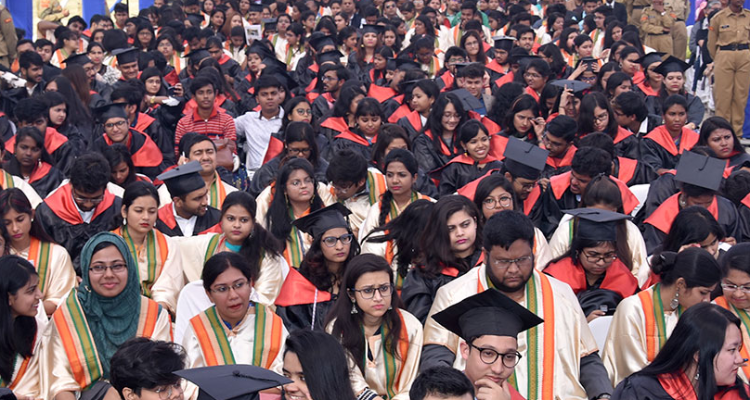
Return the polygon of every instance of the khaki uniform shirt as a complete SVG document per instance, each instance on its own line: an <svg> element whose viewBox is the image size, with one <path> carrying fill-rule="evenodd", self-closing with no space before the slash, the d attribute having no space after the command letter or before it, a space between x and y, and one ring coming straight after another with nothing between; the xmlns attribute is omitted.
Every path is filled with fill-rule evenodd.
<svg viewBox="0 0 750 400"><path fill-rule="evenodd" d="M742 9L740 13L733 13L730 8L725 8L717 13L711 20L709 28L708 41L708 48L712 57L715 57L719 47L734 44L746 44L750 43L750 11L746 9Z"/></svg>
<svg viewBox="0 0 750 400"><path fill-rule="evenodd" d="M655 10L651 7L647 7L643 11L640 22L641 22L641 31L646 34L653 34L657 35L665 33L663 28L667 28L671 29L676 19L676 15L668 11L663 14Z"/></svg>

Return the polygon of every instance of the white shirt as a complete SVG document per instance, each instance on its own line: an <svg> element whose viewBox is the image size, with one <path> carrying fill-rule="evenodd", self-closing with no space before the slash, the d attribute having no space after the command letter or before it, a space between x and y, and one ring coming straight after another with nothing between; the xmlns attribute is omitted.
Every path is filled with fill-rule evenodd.
<svg viewBox="0 0 750 400"><path fill-rule="evenodd" d="M77 210L84 221L85 223L90 224L93 217L94 216L95 208L93 208L89 211L82 211L78 206L74 198L74 203Z"/></svg>
<svg viewBox="0 0 750 400"><path fill-rule="evenodd" d="M280 106L278 114L270 119L266 119L261 115L261 111L251 111L240 117L235 120L236 131L238 136L243 135L245 139L244 149L246 153L246 168L248 171L248 178L251 179L257 169L261 166L266 153L271 135L279 131L282 125L284 112Z"/></svg>
<svg viewBox="0 0 750 400"><path fill-rule="evenodd" d="M190 218L186 219L180 216L176 212L176 208L172 207L176 222L180 228L183 234L183 237L188 237L193 236L193 233L197 219L196 215L191 216Z"/></svg>
<svg viewBox="0 0 750 400"><path fill-rule="evenodd" d="M648 132L648 117L646 117L642 122L638 132L639 135L640 133L640 136L643 136L647 134Z"/></svg>

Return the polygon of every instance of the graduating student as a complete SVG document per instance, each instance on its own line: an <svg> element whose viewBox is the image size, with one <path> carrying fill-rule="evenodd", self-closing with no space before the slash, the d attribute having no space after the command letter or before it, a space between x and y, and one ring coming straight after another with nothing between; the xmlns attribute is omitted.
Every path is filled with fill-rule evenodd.
<svg viewBox="0 0 750 400"><path fill-rule="evenodd" d="M54 242L66 248L78 271L79 257L84 244L98 232L109 231L116 227L115 218L120 213L121 203L120 199L106 189L110 178L110 169L107 161L100 153L92 152L80 156L72 163L69 175L70 181L57 189L51 194L36 208L35 219L39 220L44 230Z"/></svg>
<svg viewBox="0 0 750 400"><path fill-rule="evenodd" d="M715 298L714 302L718 305L730 311L742 321L740 328L743 342L747 341L749 333L747 322L750 317L747 310L750 309L750 297L748 297L750 290L750 244L746 243L740 243L729 249L724 255L722 259L722 278L721 282L722 296ZM750 366L745 363L738 372L743 381L747 381L750 376ZM743 346L739 351L742 358L748 358L748 350Z"/></svg>
<svg viewBox="0 0 750 400"><path fill-rule="evenodd" d="M711 293L720 281L721 273L718 263L707 251L699 248L691 247L679 253L666 252L654 257L651 264L652 273L660 278L658 283L643 291L622 301L617 308L602 353L602 359L612 382L615 386L625 378L652 362L671 334L681 314L691 307L702 302L709 302Z"/></svg>
<svg viewBox="0 0 750 400"><path fill-rule="evenodd" d="M179 345L169 341L151 340L144 338L133 338L121 345L112 357L111 364L110 383L122 399L144 400L164 397L169 399L184 400L182 378L172 373L185 368L186 353Z"/></svg>
<svg viewBox="0 0 750 400"><path fill-rule="evenodd" d="M0 333L3 343L0 349L2 356L0 363L0 387L12 390L13 398L42 398L39 366L40 346L47 321L45 317L38 319L39 312L43 310L41 302L43 296L39 286L40 278L31 263L17 256L2 256L0 260L0 273L3 277L0 287L0 317L3 321L3 327Z"/></svg>
<svg viewBox="0 0 750 400"><path fill-rule="evenodd" d="M173 313L176 311L177 297L184 284L181 263L181 255L176 241L154 228L157 220L159 201L156 190L150 182L138 181L127 186L122 199L122 207L120 212L122 217L122 225L116 228L113 232L124 239L133 258L138 265L139 276L143 295L152 299Z"/></svg>
<svg viewBox="0 0 750 400"><path fill-rule="evenodd" d="M82 281L78 288L73 290L53 315L50 328L44 338L40 367L44 371L47 391L45 398L63 400L76 398L76 394L88 395L92 398L102 398L107 391L113 390L106 381L110 376L110 361L118 347L132 337L144 337L157 340L171 340L171 325L168 312L155 302L141 295L138 277L138 267L122 237L106 232L100 232L92 237L83 248L81 256Z"/></svg>
<svg viewBox="0 0 750 400"><path fill-rule="evenodd" d="M54 165L63 172L67 172L77 155L73 146L66 137L53 128L49 126L49 116L48 107L44 101L40 98L30 98L19 101L15 108L15 115L18 121L17 126L19 129L27 126L33 126L43 133L45 146L47 151L55 162ZM15 138L11 137L5 144L5 150L11 153L14 153L15 143Z"/></svg>
<svg viewBox="0 0 750 400"><path fill-rule="evenodd" d="M350 215L350 211L338 202L324 208L292 222L298 229L312 237L312 243L298 270L290 271L283 283L279 296L276 300L277 313L284 321L285 325L291 332L310 329L323 330L326 316L336 300L341 294L341 285L349 263L359 252L360 248L345 218Z"/></svg>
<svg viewBox="0 0 750 400"><path fill-rule="evenodd" d="M465 153L452 159L440 169L432 173L440 180L439 189L440 197L452 194L470 182L482 176L492 169L499 169L503 163L490 154L490 136L487 128L477 120L472 119L460 126L457 138Z"/></svg>
<svg viewBox="0 0 750 400"><path fill-rule="evenodd" d="M596 344L575 295L568 285L535 270L533 250L534 228L530 219L516 211L503 211L491 217L485 225L483 234L485 263L439 289L425 327L425 347L423 351L422 364L423 369L438 365L452 365L461 368L466 363L458 355L462 341L458 336L438 324L431 316L475 294L494 289L508 296L544 320L545 324L536 329L518 334L518 344L522 356L515 373L515 387L521 395L531 399L593 399L606 398L613 391L596 349ZM538 349L533 355L530 348Z"/></svg>
<svg viewBox="0 0 750 400"><path fill-rule="evenodd" d="M279 294L284 278L290 268L282 256L283 244L256 222L255 215L257 207L254 198L247 193L238 191L227 196L221 211L220 233L212 232L179 240L179 246L182 257L182 272L189 283L200 279L205 262L214 255L223 252L233 252L242 255L253 270L259 271L252 284L257 302L270 306Z"/></svg>
<svg viewBox="0 0 750 400"><path fill-rule="evenodd" d="M704 119L705 107L701 99L685 90L685 72L691 65L674 56L670 56L654 69L655 73L661 75L663 79L658 95L652 103L647 100L647 105L650 113L658 115L663 114L661 104L668 97L674 95L678 95L683 97L688 105L687 110L687 119L686 128L696 131Z"/></svg>
<svg viewBox="0 0 750 400"><path fill-rule="evenodd" d="M682 154L697 144L700 135L685 126L687 119L687 103L683 96L674 95L665 99L662 107L664 120L664 125L658 127L651 131L640 142L640 160L648 164L656 173L660 175L676 166Z"/></svg>
<svg viewBox="0 0 750 400"><path fill-rule="evenodd" d="M12 156L3 166L4 170L23 183L20 188L31 186L36 193L38 197L45 197L60 185L64 178L63 173L52 165L53 161L44 147L44 137L37 128L30 126L19 129L15 136L15 145ZM12 188L15 185L7 185Z"/></svg>
<svg viewBox="0 0 750 400"><path fill-rule="evenodd" d="M616 178L628 186L651 183L658 178L653 170L646 164L638 160L617 155L617 149L611 137L605 133L599 132L595 132L587 135L578 141L578 147L592 147L599 148L608 152L612 158L612 167L610 175Z"/></svg>
<svg viewBox="0 0 750 400"><path fill-rule="evenodd" d="M368 159L372 159L372 147L377 141L379 131L386 118L382 108L379 102L372 98L363 98L357 106L354 115L355 127L345 131L335 136L331 144L333 153L348 148L358 152Z"/></svg>
<svg viewBox="0 0 750 400"><path fill-rule="evenodd" d="M585 136L594 132L602 132L611 137L617 150L617 155L635 159L638 158L640 141L638 135L624 128L617 123L616 115L609 101L604 94L597 92L593 92L584 96L581 103L578 122L580 126L580 132L579 137L584 138Z"/></svg>
<svg viewBox="0 0 750 400"><path fill-rule="evenodd" d="M738 138L735 134L731 124L725 119L721 117L711 117L702 122L700 133L700 137L697 146L707 146L713 150L716 154L717 158L727 160L727 167L736 167L750 164L750 154L746 153Z"/></svg>
<svg viewBox="0 0 750 400"><path fill-rule="evenodd" d="M218 229L217 225L220 219L220 211L208 205L208 188L200 174L202 167L198 161L192 161L167 171L156 178L163 181L172 197L172 203L164 205L159 208L156 229L168 236L182 236L187 237L209 232L214 232Z"/></svg>
<svg viewBox="0 0 750 400"><path fill-rule="evenodd" d="M391 266L381 257L370 254L364 254L353 258L349 264L340 287L347 292L338 297L326 320L326 330L340 340L348 355L351 381L355 394L364 398L370 398L374 396L398 400L407 398L411 384L417 375L423 337L421 322L401 307L401 301L395 290Z"/></svg>
<svg viewBox="0 0 750 400"><path fill-rule="evenodd" d="M250 364L281 373L283 356L283 344L288 334L280 317L274 313L270 307L250 300L253 285L258 276L258 269L252 268L247 259L239 254L231 252L221 252L208 259L203 269L201 277L207 295L214 305L192 318L183 338L182 344L188 356L188 368L222 365L243 364Z"/></svg>
<svg viewBox="0 0 750 400"><path fill-rule="evenodd" d="M440 95L434 104L422 131L413 141L414 153L421 169L425 171L432 171L443 166L460 153L460 147L457 139L459 126L468 118L459 97L452 93Z"/></svg>
<svg viewBox="0 0 750 400"><path fill-rule="evenodd" d="M513 385L513 377L515 368L522 358L519 349L518 338L519 334L543 323L542 319L510 298L496 290L488 290L466 298L458 303L447 308L431 317L439 324L464 340L460 345L461 358L466 362L464 372L473 384L478 398L519 400L523 398Z"/></svg>
<svg viewBox="0 0 750 400"><path fill-rule="evenodd" d="M415 82L411 87L408 100L412 111L408 114L397 121L397 124L402 127L407 131L409 138L416 138L426 124L433 105L439 96L439 89L434 80L427 79L423 79Z"/></svg>
<svg viewBox="0 0 750 400"><path fill-rule="evenodd" d="M664 201L644 222L645 229L644 236L649 253L659 246L669 232L673 221L681 209L694 205L698 205L708 209L724 230L727 238L735 238L742 233L744 228L739 220L736 208L732 202L717 194L721 184L725 163L720 160L690 152L685 152L680 162L674 180L681 183L681 190Z"/></svg>
<svg viewBox="0 0 750 400"><path fill-rule="evenodd" d="M576 295L589 322L616 307L619 302L635 293L639 288L638 282L628 266L620 258L629 262L630 252L627 241L617 241L618 222L630 218L626 215L601 209L589 208L581 208L565 212L576 217L572 241L568 252L547 265L543 272L570 285Z"/></svg>
<svg viewBox="0 0 750 400"><path fill-rule="evenodd" d="M492 38L494 43L494 58L484 66L490 71L490 81L494 82L506 74L507 74L510 68L510 63L509 54L513 46L517 39L515 37L505 36L496 36Z"/></svg>
<svg viewBox="0 0 750 400"><path fill-rule="evenodd" d="M570 170L573 158L577 149L573 142L578 131L578 125L573 118L563 115L559 115L551 120L546 126L546 130L541 141L544 147L549 153L542 176L546 178L566 172Z"/></svg>
<svg viewBox="0 0 750 400"><path fill-rule="evenodd" d="M206 185L209 189L208 194L208 206L213 208L220 209L226 196L231 193L237 191L237 188L221 179L222 174L226 175L227 171L217 165L217 150L216 145L208 136L199 134L194 132L189 132L183 137L178 147L181 157L185 157L186 162L196 161L200 162L201 169L200 174ZM166 185L162 185L159 189L160 204L165 205L172 202L172 198Z"/></svg>
<svg viewBox="0 0 750 400"><path fill-rule="evenodd" d="M336 201L345 206L350 212L348 220L353 233L357 236L361 226L372 204L376 203L380 197L381 193L387 190L384 175L374 168L368 168L368 162L361 154L349 149L345 149L336 153L325 171L326 177L329 182L328 187Z"/></svg>
<svg viewBox="0 0 750 400"><path fill-rule="evenodd" d="M504 153L504 164L501 173L511 184L516 197L519 203L519 210L536 222L541 220L542 214L542 201L543 187L539 184L549 152L534 145L516 138L508 138ZM494 139L500 135L493 135Z"/></svg>

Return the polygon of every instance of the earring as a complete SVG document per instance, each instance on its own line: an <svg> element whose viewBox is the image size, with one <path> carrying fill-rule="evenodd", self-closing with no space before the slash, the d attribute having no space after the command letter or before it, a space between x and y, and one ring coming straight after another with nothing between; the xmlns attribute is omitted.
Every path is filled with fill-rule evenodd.
<svg viewBox="0 0 750 400"><path fill-rule="evenodd" d="M354 305L353 303L351 313L353 315L358 313L358 310L355 303Z"/></svg>
<svg viewBox="0 0 750 400"><path fill-rule="evenodd" d="M127 225L127 219L125 218L123 218L123 225Z"/></svg>
<svg viewBox="0 0 750 400"><path fill-rule="evenodd" d="M392 310L393 309L392 305L389 305L388 310Z"/></svg>
<svg viewBox="0 0 750 400"><path fill-rule="evenodd" d="M670 304L670 308L673 310L678 308L679 304L679 292L676 292L674 297L671 301Z"/></svg>

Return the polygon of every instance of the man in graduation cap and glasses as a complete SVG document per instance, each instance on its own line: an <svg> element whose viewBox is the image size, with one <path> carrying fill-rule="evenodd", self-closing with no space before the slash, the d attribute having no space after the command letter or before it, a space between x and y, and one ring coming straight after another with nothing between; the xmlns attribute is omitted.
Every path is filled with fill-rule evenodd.
<svg viewBox="0 0 750 400"><path fill-rule="evenodd" d="M612 387L597 350L597 346L577 299L570 286L538 271L534 264L534 227L530 219L516 211L501 211L488 219L483 231L484 263L475 269L440 288L430 311L424 330L424 345L421 370L440 365L466 369L477 388L481 389L486 382L479 376L473 376L476 365L469 362L476 347L489 347L489 340L497 340L486 331L479 331L479 343L474 332L462 335L470 344L461 345L462 339L449 327L441 326L448 318L441 320L441 312L469 297L490 290L497 290L525 309L543 319L545 324L530 330L521 332L528 325L518 324L517 348L522 357L509 365L518 365L514 372L503 365L504 375L494 373L490 376L505 378L524 398L545 400L564 399L592 399L609 398ZM462 317L473 327L494 326L490 316L469 314ZM507 354L508 348L500 347L493 350ZM482 308L471 306L478 311ZM507 321L503 326L511 326ZM468 361L459 355L464 354Z"/></svg>
<svg viewBox="0 0 750 400"><path fill-rule="evenodd" d="M137 79L139 72L138 58L139 52L136 48L128 48L124 49L116 49L111 52L116 57L117 63L117 67L121 73L120 81L126 81L130 79Z"/></svg>
<svg viewBox="0 0 750 400"><path fill-rule="evenodd" d="M664 201L644 222L644 238L648 253L652 254L656 248L660 246L670 231L674 220L680 210L692 206L699 206L707 209L717 221L726 235L725 242L732 244L736 242L737 235L744 235L744 228L740 222L735 205L729 200L718 194L722 180L726 161L688 151L683 154L678 165L674 180L681 183L681 190Z"/></svg>
<svg viewBox="0 0 750 400"><path fill-rule="evenodd" d="M317 84L316 78L320 69L320 65L317 60L316 55L327 52L337 50L336 40L333 36L323 34L322 32L314 32L308 40L309 46L309 50L306 56L299 60L295 71L299 81L300 87L306 88L305 92L311 91Z"/></svg>
<svg viewBox="0 0 750 400"><path fill-rule="evenodd" d="M199 173L203 170L199 161L191 161L157 176L167 187L172 198L172 203L162 206L158 212L157 229L168 236L194 236L202 233L211 232L221 233L218 224L220 220L220 211L208 205L208 187Z"/></svg>
<svg viewBox="0 0 750 400"><path fill-rule="evenodd" d="M490 76L491 82L495 82L498 79L506 74L510 68L509 61L509 55L517 39L515 37L505 36L497 36L492 38L494 42L494 57L492 61L485 66L490 72Z"/></svg>
<svg viewBox="0 0 750 400"><path fill-rule="evenodd" d="M534 220L534 216L539 213L539 201L544 188L539 185L549 152L537 146L513 137L509 138L499 135L493 135L491 143L491 155L504 160L504 164L501 172L512 185L516 198L523 204L522 212Z"/></svg>
<svg viewBox="0 0 750 400"><path fill-rule="evenodd" d="M495 290L488 290L472 296L436 314L431 317L441 325L461 338L460 349L461 357L465 362L465 374L475 387L475 400L519 400L524 399L510 381L516 366L523 356L518 351L518 336L520 332L526 331L544 322L539 317L500 292Z"/></svg>

